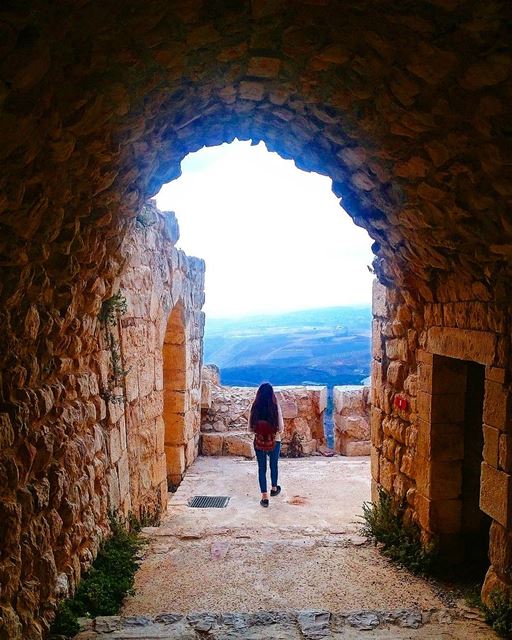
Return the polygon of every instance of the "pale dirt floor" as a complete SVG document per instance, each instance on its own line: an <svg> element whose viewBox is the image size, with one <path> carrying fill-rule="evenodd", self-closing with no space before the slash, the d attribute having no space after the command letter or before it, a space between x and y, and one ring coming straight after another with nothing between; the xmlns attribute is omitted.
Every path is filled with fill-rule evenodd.
<svg viewBox="0 0 512 640"><path fill-rule="evenodd" d="M391 636L379 635L385 630L365 631L364 637L429 638L442 637L495 638L477 621L463 620L476 614L453 603L437 586L397 568L359 535L358 517L363 502L370 499L369 458L333 458L281 459L279 482L283 489L279 497L271 498L268 510L260 506L256 462L237 458L199 457L191 467L176 493L170 497L168 511L160 527L144 529L149 540L144 559L136 576L135 595L127 599L121 615L150 616L160 613L291 611L311 609L343 613L365 610L388 611L406 608L422 610L424 619L452 619L454 624L442 625L436 632L432 623L419 630L394 630ZM194 495L223 495L231 497L226 509L191 509L187 501ZM442 635L460 629L461 635Z"/></svg>

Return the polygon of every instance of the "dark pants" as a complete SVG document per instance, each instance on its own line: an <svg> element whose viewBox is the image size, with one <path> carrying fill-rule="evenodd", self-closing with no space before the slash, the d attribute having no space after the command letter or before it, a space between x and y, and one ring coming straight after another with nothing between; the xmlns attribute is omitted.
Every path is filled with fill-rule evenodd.
<svg viewBox="0 0 512 640"><path fill-rule="evenodd" d="M278 475L278 461L280 453L281 442L276 442L274 448L268 452L257 449L255 449L258 466L258 476L261 493L267 493L267 480L266 476L267 464L267 455L270 461L271 487L277 487Z"/></svg>

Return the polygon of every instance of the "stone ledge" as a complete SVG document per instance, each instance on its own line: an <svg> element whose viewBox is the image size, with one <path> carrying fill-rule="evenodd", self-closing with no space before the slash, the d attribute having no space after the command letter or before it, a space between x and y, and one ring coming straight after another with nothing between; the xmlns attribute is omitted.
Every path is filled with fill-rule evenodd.
<svg viewBox="0 0 512 640"><path fill-rule="evenodd" d="M82 620L82 629L74 640L117 640L128 638L135 640L146 640L150 638L165 640L191 640L204 635L219 637L228 637L234 640L261 637L287 638L291 640L314 640L330 637L334 634L346 634L349 639L359 637L359 632L370 631L380 632L379 638L390 638L405 637L397 629L414 630L427 626L433 634L444 633L457 627L465 620L467 611L454 609L436 609L404 608L387 611L364 609L338 613L321 610L283 611L263 611L255 613L224 613L202 612L185 615L176 613L162 613L153 617L138 616L128 617L99 617L94 620ZM472 621L472 631L478 629L480 638L494 637L491 631L483 625L481 616L475 611Z"/></svg>

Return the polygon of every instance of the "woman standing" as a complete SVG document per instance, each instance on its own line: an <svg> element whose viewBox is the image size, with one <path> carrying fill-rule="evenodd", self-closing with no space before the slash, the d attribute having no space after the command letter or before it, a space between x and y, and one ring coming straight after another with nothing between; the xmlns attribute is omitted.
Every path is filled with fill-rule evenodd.
<svg viewBox="0 0 512 640"><path fill-rule="evenodd" d="M281 436L284 426L282 413L271 384L263 383L258 389L256 396L251 408L249 423L249 430L255 434L254 446L258 464L259 483L262 496L260 503L262 507L269 507L269 496L267 490L267 483L266 472L268 455L270 462L271 488L270 496L277 496L281 491L281 487L277 484L278 478L278 462L281 445Z"/></svg>

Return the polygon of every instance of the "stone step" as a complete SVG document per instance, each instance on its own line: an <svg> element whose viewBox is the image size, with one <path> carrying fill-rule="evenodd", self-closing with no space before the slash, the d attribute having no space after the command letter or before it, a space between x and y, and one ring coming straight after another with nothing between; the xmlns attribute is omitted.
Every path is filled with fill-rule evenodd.
<svg viewBox="0 0 512 640"><path fill-rule="evenodd" d="M455 609L437 610L423 610L413 608L390 611L363 610L344 613L332 613L325 611L268 612L246 613L215 613L163 614L153 617L99 617L94 620L82 620L82 629L74 640L199 640L200 638L242 640L321 640L330 638L334 640L352 640L363 637L393 640L419 638L464 640L468 637L477 637L481 640L495 638L494 634L483 622L475 611Z"/></svg>
<svg viewBox="0 0 512 640"><path fill-rule="evenodd" d="M200 444L200 453L203 455L226 456L242 456L246 458L251 459L255 457L253 445L254 436L246 430L230 430L223 432L209 432L201 433Z"/></svg>

